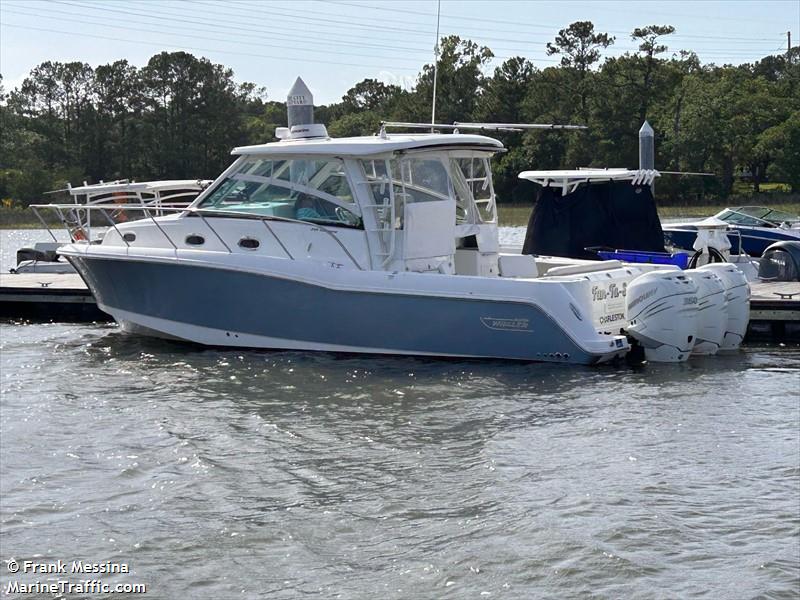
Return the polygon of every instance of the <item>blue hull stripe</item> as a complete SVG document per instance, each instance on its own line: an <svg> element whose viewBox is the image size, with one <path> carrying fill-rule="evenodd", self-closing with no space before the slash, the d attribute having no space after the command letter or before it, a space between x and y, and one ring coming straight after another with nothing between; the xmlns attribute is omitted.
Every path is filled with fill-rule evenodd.
<svg viewBox="0 0 800 600"><path fill-rule="evenodd" d="M563 362L591 364L599 359L580 348L541 308L525 303L337 290L270 276L191 265L105 259L73 256L70 260L93 291L99 304L137 314L229 332L231 345L235 345L235 334L240 333L312 343L392 350L404 353L422 353L531 360L554 360L553 354L561 353Z"/></svg>

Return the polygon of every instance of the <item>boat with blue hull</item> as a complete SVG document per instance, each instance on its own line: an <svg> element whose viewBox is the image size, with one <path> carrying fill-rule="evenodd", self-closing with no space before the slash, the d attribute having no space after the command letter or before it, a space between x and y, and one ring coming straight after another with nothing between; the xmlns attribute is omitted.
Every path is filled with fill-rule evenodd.
<svg viewBox="0 0 800 600"><path fill-rule="evenodd" d="M711 218L725 222L732 253L738 254L744 253L759 258L769 246L778 241L800 241L800 216L765 207L751 206L727 208ZM696 222L663 224L664 235L669 244L677 248L691 249L698 233L698 227Z"/></svg>
<svg viewBox="0 0 800 600"><path fill-rule="evenodd" d="M277 142L233 149L235 160L188 208L112 225L98 245L78 240L59 249L88 284L101 310L110 314L127 331L217 346L543 361L583 364L603 363L626 355L639 335L651 360L683 361L691 354L697 335L698 285L690 274L671 265L631 264L527 255L500 251L490 158L505 148L491 137L469 133L389 133L384 126L376 136L331 139L322 124L314 124L311 94L299 78L289 96L289 128L279 128ZM736 286L713 274L715 292L743 298ZM741 324L733 317L722 326L738 330Z"/></svg>
<svg viewBox="0 0 800 600"><path fill-rule="evenodd" d="M117 261L90 257L70 257L77 270L89 280L100 308L113 314L131 330L162 332L202 344L369 353L521 359L551 359L589 364L628 345L620 339L584 347L576 340L586 332L566 330L535 302L523 297L498 300L468 292L470 281L447 297L433 291L424 293L429 275L365 272L345 286L331 272L300 277L263 266L258 274L246 269L224 269L199 263L187 266L164 262ZM197 298L213 298L213 302L198 302ZM159 298L170 298L169 302L153 301Z"/></svg>

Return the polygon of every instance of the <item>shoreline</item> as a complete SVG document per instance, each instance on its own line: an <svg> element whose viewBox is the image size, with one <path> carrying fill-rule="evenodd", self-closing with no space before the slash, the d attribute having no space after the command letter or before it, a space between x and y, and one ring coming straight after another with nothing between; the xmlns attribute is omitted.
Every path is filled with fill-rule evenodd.
<svg viewBox="0 0 800 600"><path fill-rule="evenodd" d="M660 219L689 219L709 217L730 206L742 205L733 201L728 204L672 206L661 206L657 208ZM0 230L29 229L42 229L42 224L29 209L18 208L0 208ZM534 204L498 204L498 216L499 226L526 226ZM764 206L800 215L800 203L788 202L779 202L771 203L761 202ZM58 220L48 221L48 225L59 228L63 227Z"/></svg>

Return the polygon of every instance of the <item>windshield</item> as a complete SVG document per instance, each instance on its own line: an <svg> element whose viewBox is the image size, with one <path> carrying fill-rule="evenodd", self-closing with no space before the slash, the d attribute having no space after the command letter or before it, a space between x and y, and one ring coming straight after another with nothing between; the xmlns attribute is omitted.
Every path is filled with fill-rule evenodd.
<svg viewBox="0 0 800 600"><path fill-rule="evenodd" d="M725 209L716 216L718 218L734 225L742 225L766 227L778 226L785 223L791 223L800 221L800 216L790 214L786 212L763 207L746 206L741 207Z"/></svg>
<svg viewBox="0 0 800 600"><path fill-rule="evenodd" d="M214 190L200 203L199 208L293 219L326 224L359 227L361 223L354 197L341 160L332 158L263 159L248 156L234 172L218 183Z"/></svg>

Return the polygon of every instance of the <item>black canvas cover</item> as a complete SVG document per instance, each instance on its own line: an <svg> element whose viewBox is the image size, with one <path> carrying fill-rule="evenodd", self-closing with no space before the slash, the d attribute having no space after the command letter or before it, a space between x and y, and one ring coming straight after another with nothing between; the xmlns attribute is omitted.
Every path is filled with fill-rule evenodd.
<svg viewBox="0 0 800 600"><path fill-rule="evenodd" d="M665 252L663 233L650 187L633 185L628 181L582 183L577 190L565 196L561 196L561 189L547 186L540 189L535 208L530 217L522 253L579 258L598 258L596 254L584 248L601 246L622 250L635 250L653 252Z"/></svg>

